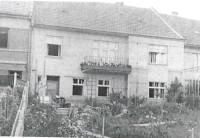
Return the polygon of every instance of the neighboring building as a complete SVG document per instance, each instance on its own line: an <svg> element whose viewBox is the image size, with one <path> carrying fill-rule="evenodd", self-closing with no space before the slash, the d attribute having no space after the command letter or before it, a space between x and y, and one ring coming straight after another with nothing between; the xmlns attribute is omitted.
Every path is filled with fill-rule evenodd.
<svg viewBox="0 0 200 138"><path fill-rule="evenodd" d="M29 72L28 74L29 65L28 67L29 58L30 52L29 54L30 44L30 33L29 35L30 29L30 17L32 6L33 5L29 2L30 3L24 2L13 2L1 1L0 4L0 75L3 75L14 74L16 71L18 75L17 77L20 79L24 80L28 80Z"/></svg>
<svg viewBox="0 0 200 138"><path fill-rule="evenodd" d="M170 25L172 27L183 36L186 38L185 44L184 47L184 80L183 82L189 92L192 91L193 91L199 95L200 95L200 21L188 19L180 17L177 15L165 15L163 14L162 16ZM188 88L188 87L190 87L189 91Z"/></svg>
<svg viewBox="0 0 200 138"><path fill-rule="evenodd" d="M153 9L146 9L126 6L121 3L112 4L98 3L84 3L62 2L34 2L33 19L32 43L31 56L31 89L32 93L37 92L43 88L47 89L46 95L52 94L71 99L82 99L86 96L104 98L113 92L122 92L123 95L130 96L136 95L139 96L144 96L150 99L163 99L167 87L177 76L182 82L183 76L184 45L185 39L177 32Z"/></svg>

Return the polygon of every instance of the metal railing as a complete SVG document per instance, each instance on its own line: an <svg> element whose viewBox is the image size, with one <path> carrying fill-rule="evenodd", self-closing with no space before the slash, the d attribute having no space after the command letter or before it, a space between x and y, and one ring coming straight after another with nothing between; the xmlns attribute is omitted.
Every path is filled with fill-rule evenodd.
<svg viewBox="0 0 200 138"><path fill-rule="evenodd" d="M101 57L97 56L99 57L92 56L88 56L84 58L84 63L90 65L95 65L102 66L106 65L115 66L127 66L129 62L128 59L124 58L119 58L105 57Z"/></svg>
<svg viewBox="0 0 200 138"><path fill-rule="evenodd" d="M29 82L27 82L24 88L21 101L17 114L15 120L15 122L14 122L11 134L12 138L14 136L20 137L18 136L23 136L24 126L24 117L25 113L28 103L28 94L29 86Z"/></svg>

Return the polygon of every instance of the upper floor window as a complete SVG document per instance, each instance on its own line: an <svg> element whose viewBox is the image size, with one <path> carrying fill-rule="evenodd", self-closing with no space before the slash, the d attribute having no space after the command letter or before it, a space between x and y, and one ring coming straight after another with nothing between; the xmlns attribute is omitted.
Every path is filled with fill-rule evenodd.
<svg viewBox="0 0 200 138"><path fill-rule="evenodd" d="M199 67L200 65L200 54L198 53L192 53L192 62L191 60L192 64L193 62L192 67Z"/></svg>
<svg viewBox="0 0 200 138"><path fill-rule="evenodd" d="M0 28L0 48L7 48L8 38L8 29L4 28Z"/></svg>
<svg viewBox="0 0 200 138"><path fill-rule="evenodd" d="M150 45L149 48L149 63L156 64L167 64L167 46Z"/></svg>
<svg viewBox="0 0 200 138"><path fill-rule="evenodd" d="M61 52L62 38L60 37L48 36L47 39L47 46L48 54L47 52L48 56L61 56Z"/></svg>
<svg viewBox="0 0 200 138"><path fill-rule="evenodd" d="M103 60L116 60L118 56L118 49L119 43L117 42L100 41L99 41L94 41L92 54L93 54L94 57L101 57L105 59Z"/></svg>

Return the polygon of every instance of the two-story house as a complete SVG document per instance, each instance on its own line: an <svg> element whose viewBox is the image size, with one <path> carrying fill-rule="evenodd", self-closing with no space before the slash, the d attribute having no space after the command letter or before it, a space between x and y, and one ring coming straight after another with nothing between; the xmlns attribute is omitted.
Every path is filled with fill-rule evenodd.
<svg viewBox="0 0 200 138"><path fill-rule="evenodd" d="M24 80L28 80L29 73L28 72L29 69L28 64L30 57L29 58L30 52L29 54L30 46L30 16L32 7L32 3L28 2L15 2L1 1L0 4L0 75L4 75L13 74L16 72L18 74L17 78Z"/></svg>
<svg viewBox="0 0 200 138"><path fill-rule="evenodd" d="M32 92L39 92L41 88L46 88L46 95L58 95L70 99L84 99L84 97L94 97L103 98L108 97L111 92L120 92L124 95L129 96L137 95L138 96L144 96L150 99L163 99L166 91L166 87L176 76L182 81L183 71L184 43L185 39L177 32L153 9L148 9L126 6L122 3L110 4L89 2L91 3L55 2L34 2L33 17L32 43L31 52L31 88Z"/></svg>

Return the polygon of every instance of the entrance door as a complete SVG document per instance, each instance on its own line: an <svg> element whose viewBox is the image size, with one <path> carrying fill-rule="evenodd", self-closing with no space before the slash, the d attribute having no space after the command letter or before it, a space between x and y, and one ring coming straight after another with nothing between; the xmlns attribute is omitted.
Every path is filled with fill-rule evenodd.
<svg viewBox="0 0 200 138"><path fill-rule="evenodd" d="M47 76L47 96L49 96L56 97L54 96L59 95L59 81L60 77L58 76Z"/></svg>

